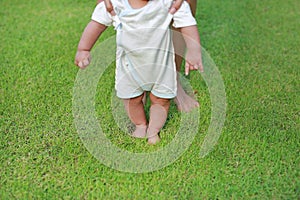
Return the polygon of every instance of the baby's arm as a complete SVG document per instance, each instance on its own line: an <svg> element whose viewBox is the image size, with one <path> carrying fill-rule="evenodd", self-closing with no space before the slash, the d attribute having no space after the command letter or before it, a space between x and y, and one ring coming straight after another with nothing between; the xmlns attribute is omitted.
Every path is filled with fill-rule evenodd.
<svg viewBox="0 0 300 200"><path fill-rule="evenodd" d="M181 32L185 41L187 49L186 56L185 73L187 76L190 70L195 70L199 69L202 73L203 71L203 67L202 63L201 50L200 39L197 27L198 26L194 25L192 26L182 27L181 30Z"/></svg>
<svg viewBox="0 0 300 200"><path fill-rule="evenodd" d="M89 64L91 59L90 52L90 51L101 34L106 28L106 26L97 22L92 20L89 23L86 27L81 37L80 41L78 45L77 52L75 58L75 65L76 65L82 69L86 68Z"/></svg>

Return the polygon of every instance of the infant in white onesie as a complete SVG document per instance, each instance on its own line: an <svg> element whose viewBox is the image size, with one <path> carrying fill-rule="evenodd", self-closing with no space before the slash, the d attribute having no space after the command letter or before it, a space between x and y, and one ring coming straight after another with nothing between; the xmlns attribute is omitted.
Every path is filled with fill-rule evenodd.
<svg viewBox="0 0 300 200"><path fill-rule="evenodd" d="M188 4L185 2L177 12L173 15L169 14L168 9L172 5L172 0L150 0L146 5L138 9L133 9L127 0L112 0L112 2L116 16L112 16L107 12L103 2L97 5L91 19L107 26L114 25L117 32L117 54L116 83L115 85L118 97L125 99L140 96L145 91L149 91L154 95L161 98L166 98L170 99L176 97L176 75L173 46L172 42L171 33L169 26L173 19L173 26L177 28L196 25L196 21L192 15Z"/></svg>
<svg viewBox="0 0 300 200"><path fill-rule="evenodd" d="M169 27L171 23L174 27L183 29L190 35L182 35L186 39L188 54L193 58L191 63L195 65L201 63L201 57L200 44L196 22L187 3L184 1L181 7L173 16L168 12L169 8L172 4L173 0L111 0L116 15L114 16L107 12L105 7L104 2L98 4L92 15L92 20L88 25L83 34L78 47L78 51L76 57L77 63L86 59L90 59L89 52L99 35L104 31L107 26L113 25L117 33L116 38L117 42L115 87L118 97L123 99L125 107L129 117L136 127L136 129L133 133L134 137L142 138L147 137L150 144L154 144L160 140L158 133L165 123L171 99L175 97L177 88L176 81L175 58L172 41L172 33ZM145 91L149 91L151 103L149 124L146 120L143 101ZM192 43L190 38L195 39Z"/></svg>

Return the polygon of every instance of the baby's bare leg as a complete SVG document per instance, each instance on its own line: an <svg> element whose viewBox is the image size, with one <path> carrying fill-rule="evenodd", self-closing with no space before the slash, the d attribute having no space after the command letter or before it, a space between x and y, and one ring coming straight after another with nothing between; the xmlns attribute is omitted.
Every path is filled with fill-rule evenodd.
<svg viewBox="0 0 300 200"><path fill-rule="evenodd" d="M175 99L174 100L176 104L179 111L188 112L194 108L199 106L199 103L192 97L187 94L186 93L182 87L182 86L179 80L179 77L177 77L177 95ZM182 56L184 53L186 48L184 40L181 34L175 34L180 32L180 30L174 28L174 31L178 31L174 34L173 41L174 47L176 55L175 56L176 69L179 73L183 59ZM190 5L193 14L195 17L196 5L196 0L187 0Z"/></svg>
<svg viewBox="0 0 300 200"><path fill-rule="evenodd" d="M157 97L150 93L151 106L150 109L150 119L147 131L148 144L155 144L160 141L160 137L158 135L159 132L164 125L166 121L169 108L170 104L170 100Z"/></svg>
<svg viewBox="0 0 300 200"><path fill-rule="evenodd" d="M143 101L144 93L142 95L134 98L129 99L125 99L123 100L125 108L126 111L129 117L132 122L136 127L135 131L132 134L133 137L141 138L145 138L146 134L147 126L147 122L145 114Z"/></svg>

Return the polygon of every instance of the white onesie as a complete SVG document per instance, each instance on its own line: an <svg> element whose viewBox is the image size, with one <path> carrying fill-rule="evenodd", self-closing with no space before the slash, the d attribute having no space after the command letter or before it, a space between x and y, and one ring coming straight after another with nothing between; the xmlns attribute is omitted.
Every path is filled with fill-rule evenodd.
<svg viewBox="0 0 300 200"><path fill-rule="evenodd" d="M154 95L161 98L174 98L177 92L176 71L173 46L172 41L172 34L169 26L173 19L173 26L177 28L195 25L196 21L192 15L188 3L184 2L179 10L172 16L168 11L173 1L171 0L149 0L144 7L137 9L132 8L127 0L111 0L117 16L111 16L106 10L103 2L97 5L91 19L107 26L113 25L117 32L117 44L116 67L115 88L117 92L117 96L124 99L133 98L139 96L145 91L150 91Z"/></svg>

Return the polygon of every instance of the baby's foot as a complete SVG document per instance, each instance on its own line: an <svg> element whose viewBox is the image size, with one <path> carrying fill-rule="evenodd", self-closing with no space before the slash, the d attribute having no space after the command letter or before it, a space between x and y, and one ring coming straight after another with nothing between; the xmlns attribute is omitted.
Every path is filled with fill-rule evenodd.
<svg viewBox="0 0 300 200"><path fill-rule="evenodd" d="M155 135L150 137L148 137L148 144L153 145L159 142L160 142L161 139L160 138L158 134Z"/></svg>
<svg viewBox="0 0 300 200"><path fill-rule="evenodd" d="M160 138L158 134L159 132L159 130L155 128L148 127L146 137L147 135L148 140L148 144L154 145L155 144L159 142L160 142Z"/></svg>
<svg viewBox="0 0 300 200"><path fill-rule="evenodd" d="M132 134L133 137L140 138L144 138L146 137L147 125L136 125L136 129L135 130Z"/></svg>

